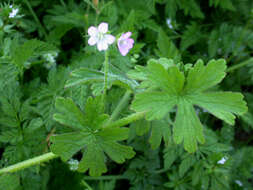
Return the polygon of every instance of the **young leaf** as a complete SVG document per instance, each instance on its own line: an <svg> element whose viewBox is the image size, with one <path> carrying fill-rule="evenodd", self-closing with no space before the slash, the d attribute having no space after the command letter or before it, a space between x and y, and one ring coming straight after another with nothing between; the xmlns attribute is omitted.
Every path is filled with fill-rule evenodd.
<svg viewBox="0 0 253 190"><path fill-rule="evenodd" d="M182 177L183 177L186 172L190 169L190 167L194 165L195 161L196 161L194 156L192 155L188 155L188 157L184 159L181 163L179 167L179 176Z"/></svg>
<svg viewBox="0 0 253 190"><path fill-rule="evenodd" d="M173 58L177 63L181 58L181 56L178 50L174 44L171 40L166 34L163 30L160 30L158 35L157 44L159 51L157 51L157 53L160 57Z"/></svg>
<svg viewBox="0 0 253 190"><path fill-rule="evenodd" d="M201 39L201 32L200 27L196 22L192 22L191 24L186 26L186 29L184 33L183 34L182 39L180 43L180 48L183 52L184 51L191 46L196 43Z"/></svg>
<svg viewBox="0 0 253 190"><path fill-rule="evenodd" d="M67 82L65 86L66 87L70 87L81 84L93 83L104 83L104 74L103 72L90 69L86 68L81 68L71 72L71 77ZM126 77L122 75L110 72L109 74L108 72L108 81L111 87L111 85L114 85L122 86L125 88L132 90L137 86L137 82Z"/></svg>
<svg viewBox="0 0 253 190"><path fill-rule="evenodd" d="M175 66L165 67L158 62L149 62L146 71L147 78L143 81L148 81L149 86L148 89L141 93L137 94L132 104L132 109L138 112L147 111L146 117L148 120L161 119L170 112L173 107L177 105L177 112L173 130L174 141L178 144L182 142L184 143L184 148L189 152L193 152L197 150L197 143L204 143L203 127L194 109L194 105L197 105L207 110L215 116L223 120L229 124L234 124L235 115L241 115L247 111L246 103L243 99L243 95L239 93L227 92L204 92L208 89L221 82L225 75L226 64L224 60L212 60L205 66L200 59L189 71L188 76L186 76Z"/></svg>
<svg viewBox="0 0 253 190"><path fill-rule="evenodd" d="M103 113L103 108L100 97L94 99L88 98L85 108L85 115L75 104L70 98L57 98L55 107L60 112L54 115L54 119L63 125L70 126L73 130L73 132L64 134L56 135L51 137L52 144L51 149L55 154L60 155L63 160L66 161L72 157L76 153L81 150L84 150L82 159L80 162L78 170L82 172L89 170L89 174L92 176L98 176L107 171L105 163L105 153L113 160L118 163L123 163L127 159L132 158L135 154L131 147L119 144L118 142L127 139L129 130L128 128L110 127L104 127L104 123L108 121L109 116Z"/></svg>
<svg viewBox="0 0 253 190"><path fill-rule="evenodd" d="M25 67L24 66L24 63L29 59L35 56L41 55L43 54L52 52L57 50L54 46L45 42L40 41L35 39L31 40L29 40L27 41L23 44L19 46L14 50L13 57L13 61L15 65L21 68Z"/></svg>

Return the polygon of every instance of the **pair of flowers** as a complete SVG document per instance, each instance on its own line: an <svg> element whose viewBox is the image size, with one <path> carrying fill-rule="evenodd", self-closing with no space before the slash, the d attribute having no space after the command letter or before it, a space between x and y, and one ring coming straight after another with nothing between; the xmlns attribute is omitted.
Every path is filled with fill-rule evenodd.
<svg viewBox="0 0 253 190"><path fill-rule="evenodd" d="M88 44L92 46L97 45L98 50L100 51L107 50L109 46L110 45L114 43L116 39L113 35L109 34L108 33L108 23L107 23L104 22L100 23L98 27L91 26L88 30L88 33L90 37L88 41ZM117 40L117 45L120 52L124 57L133 47L134 41L132 38L129 37L133 34L130 32L126 32L128 33L123 33Z"/></svg>

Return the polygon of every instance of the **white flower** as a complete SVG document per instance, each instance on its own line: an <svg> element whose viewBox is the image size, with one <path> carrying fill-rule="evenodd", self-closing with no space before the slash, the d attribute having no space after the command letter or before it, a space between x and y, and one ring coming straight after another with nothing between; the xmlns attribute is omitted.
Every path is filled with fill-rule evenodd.
<svg viewBox="0 0 253 190"><path fill-rule="evenodd" d="M225 163L228 159L228 157L224 156L226 157L224 157L216 163L220 164L225 164Z"/></svg>
<svg viewBox="0 0 253 190"><path fill-rule="evenodd" d="M43 55L43 56L46 60L47 62L54 63L56 62L55 58L59 55L58 54L57 52L52 52L54 53L48 53Z"/></svg>
<svg viewBox="0 0 253 190"><path fill-rule="evenodd" d="M9 14L9 18L13 18L16 17L17 13L18 15L19 9L17 8L13 8L13 7L11 4L9 7L14 9L11 10L13 11Z"/></svg>
<svg viewBox="0 0 253 190"><path fill-rule="evenodd" d="M240 187L243 186L242 182L239 180L235 180L235 183L239 185Z"/></svg>
<svg viewBox="0 0 253 190"><path fill-rule="evenodd" d="M97 47L99 51L106 50L108 49L109 45L113 44L115 40L115 37L113 35L107 34L108 30L108 24L103 22L97 27L92 26L90 28L89 26L88 33L90 37L88 41L88 44L91 46L97 45Z"/></svg>
<svg viewBox="0 0 253 190"><path fill-rule="evenodd" d="M70 159L68 162L70 169L70 170L75 171L78 169L79 161L74 159Z"/></svg>
<svg viewBox="0 0 253 190"><path fill-rule="evenodd" d="M167 24L170 29L173 29L173 27L171 23L171 19L167 18L166 21Z"/></svg>

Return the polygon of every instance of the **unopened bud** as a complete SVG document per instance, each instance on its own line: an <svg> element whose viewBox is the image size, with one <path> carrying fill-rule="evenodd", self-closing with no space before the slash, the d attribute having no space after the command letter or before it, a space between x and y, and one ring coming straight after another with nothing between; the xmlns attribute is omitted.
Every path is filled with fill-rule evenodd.
<svg viewBox="0 0 253 190"><path fill-rule="evenodd" d="M100 0L93 0L93 3L95 7L98 7L99 1Z"/></svg>

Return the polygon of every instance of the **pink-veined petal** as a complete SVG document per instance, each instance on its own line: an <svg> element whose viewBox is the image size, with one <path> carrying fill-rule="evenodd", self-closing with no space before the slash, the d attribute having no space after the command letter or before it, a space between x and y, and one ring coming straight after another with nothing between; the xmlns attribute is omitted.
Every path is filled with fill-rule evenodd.
<svg viewBox="0 0 253 190"><path fill-rule="evenodd" d="M128 47L129 49L133 48L134 40L130 38L128 39L127 40Z"/></svg>
<svg viewBox="0 0 253 190"><path fill-rule="evenodd" d="M99 32L104 33L104 34L108 32L108 23L102 22L103 23L99 24L98 29Z"/></svg>
<svg viewBox="0 0 253 190"><path fill-rule="evenodd" d="M113 44L115 40L115 37L112 35L109 34L105 35L105 41L109 44Z"/></svg>
<svg viewBox="0 0 253 190"><path fill-rule="evenodd" d="M120 48L119 46L119 50L122 56L126 56L129 51L129 49L124 48Z"/></svg>
<svg viewBox="0 0 253 190"><path fill-rule="evenodd" d="M132 32L128 32L124 34L122 34L122 37L125 39L129 38L132 34Z"/></svg>
<svg viewBox="0 0 253 190"><path fill-rule="evenodd" d="M134 40L131 38L128 39L129 43L134 44Z"/></svg>
<svg viewBox="0 0 253 190"><path fill-rule="evenodd" d="M93 36L89 38L88 43L91 47L92 46L95 45L98 41L99 40L95 37Z"/></svg>
<svg viewBox="0 0 253 190"><path fill-rule="evenodd" d="M90 28L89 26L88 33L90 36L96 36L98 32L98 29L96 27L92 26Z"/></svg>
<svg viewBox="0 0 253 190"><path fill-rule="evenodd" d="M100 41L98 41L97 46L97 47L99 51L106 50L108 49L108 43L107 45L106 41L102 40Z"/></svg>

